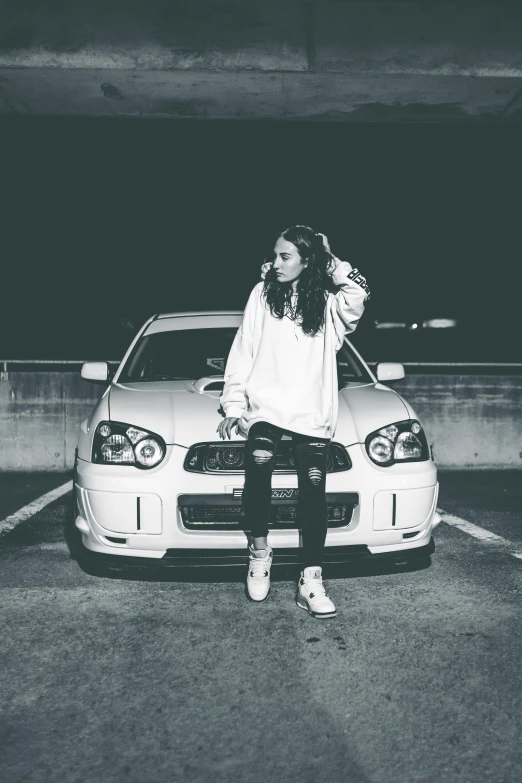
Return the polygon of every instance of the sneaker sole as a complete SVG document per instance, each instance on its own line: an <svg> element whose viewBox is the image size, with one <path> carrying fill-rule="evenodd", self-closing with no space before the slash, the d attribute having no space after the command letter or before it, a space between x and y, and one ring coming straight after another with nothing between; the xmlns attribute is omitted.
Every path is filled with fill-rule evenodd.
<svg viewBox="0 0 522 783"><path fill-rule="evenodd" d="M308 612L313 618L318 619L326 619L333 618L337 616L337 611L325 613L321 613L315 612L311 610L307 602L302 598L300 603L300 597L296 597L296 605L301 608Z"/></svg>

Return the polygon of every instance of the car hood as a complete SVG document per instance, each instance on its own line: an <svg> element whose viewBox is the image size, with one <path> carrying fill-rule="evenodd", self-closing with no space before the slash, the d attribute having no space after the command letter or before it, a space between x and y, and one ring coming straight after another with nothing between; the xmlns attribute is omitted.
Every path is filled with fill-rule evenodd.
<svg viewBox="0 0 522 783"><path fill-rule="evenodd" d="M206 390L201 393L195 389L192 381L175 381L171 382L131 383L116 383L111 388L109 396L110 419L146 429L161 436L167 444L176 444L188 447L195 443L207 441L221 441L216 429L224 417L219 411L220 390ZM363 441L370 432L398 420L409 418L408 411L400 396L390 388L380 383L353 383L339 391L338 421L334 440L346 446ZM230 439L244 441L245 437L234 430Z"/></svg>

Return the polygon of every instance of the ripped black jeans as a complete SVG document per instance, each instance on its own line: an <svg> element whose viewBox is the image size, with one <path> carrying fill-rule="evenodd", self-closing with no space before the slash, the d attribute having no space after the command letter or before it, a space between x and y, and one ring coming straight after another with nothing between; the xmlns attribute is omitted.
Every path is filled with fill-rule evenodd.
<svg viewBox="0 0 522 783"><path fill-rule="evenodd" d="M248 433L248 441L245 445L245 481L243 493L243 506L252 537L266 537L268 533L268 523L270 514L272 474L275 466L275 455L283 434L291 435L298 480L297 525L302 531L303 553L303 567L321 566L327 530L327 506L325 490L328 449L331 440L305 435L282 429L265 421L252 424ZM254 452L270 452L265 455Z"/></svg>

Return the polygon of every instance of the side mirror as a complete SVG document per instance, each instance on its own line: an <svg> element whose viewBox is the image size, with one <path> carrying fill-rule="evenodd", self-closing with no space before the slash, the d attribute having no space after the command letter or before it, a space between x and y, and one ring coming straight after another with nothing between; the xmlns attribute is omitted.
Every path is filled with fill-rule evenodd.
<svg viewBox="0 0 522 783"><path fill-rule="evenodd" d="M110 370L107 362L87 362L82 365L81 372L81 377L90 382L107 384L110 379Z"/></svg>
<svg viewBox="0 0 522 783"><path fill-rule="evenodd" d="M377 365L376 372L376 376L378 380L384 382L403 379L405 376L404 366L400 363L382 362Z"/></svg>

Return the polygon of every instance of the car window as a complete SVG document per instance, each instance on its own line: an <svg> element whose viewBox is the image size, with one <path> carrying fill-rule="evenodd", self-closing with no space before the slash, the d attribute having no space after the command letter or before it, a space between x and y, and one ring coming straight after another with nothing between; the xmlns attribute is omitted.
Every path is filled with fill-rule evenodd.
<svg viewBox="0 0 522 783"><path fill-rule="evenodd" d="M121 382L179 379L196 379L206 376L223 376L231 346L237 332L237 328L182 329L156 333L142 337L136 345L127 361L119 378ZM372 381L366 370L345 343L337 354L339 388L353 381Z"/></svg>

